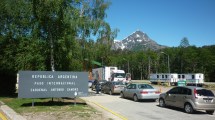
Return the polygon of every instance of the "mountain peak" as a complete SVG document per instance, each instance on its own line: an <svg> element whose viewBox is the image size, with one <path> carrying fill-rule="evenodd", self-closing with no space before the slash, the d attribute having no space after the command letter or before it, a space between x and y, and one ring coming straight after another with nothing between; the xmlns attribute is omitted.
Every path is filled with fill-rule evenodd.
<svg viewBox="0 0 215 120"><path fill-rule="evenodd" d="M120 49L124 50L122 49L135 50L144 50L148 49L155 50L161 49L166 47L161 45L160 45L151 39L149 38L147 34L139 30L136 30L136 31L132 33L132 34L120 41L114 41L114 44L112 48L116 50L116 49Z"/></svg>

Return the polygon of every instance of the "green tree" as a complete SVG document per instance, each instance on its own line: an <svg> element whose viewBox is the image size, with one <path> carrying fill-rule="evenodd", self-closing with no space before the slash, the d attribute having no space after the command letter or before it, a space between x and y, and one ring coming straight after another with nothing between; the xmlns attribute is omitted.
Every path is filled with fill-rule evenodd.
<svg viewBox="0 0 215 120"><path fill-rule="evenodd" d="M184 37L181 41L179 47L181 47L186 48L186 47L190 46L188 38Z"/></svg>
<svg viewBox="0 0 215 120"><path fill-rule="evenodd" d="M90 1L86 0L33 0L29 1L23 0L16 1L6 0L2 0L0 3L0 50L0 69L1 73L9 71L15 76L18 70L60 70L73 71L71 70L79 71L83 70L83 62L85 57L93 59L97 59L99 55L87 53L89 51L94 51L91 47L95 47L97 51L103 49L102 46L99 50L93 42L89 42L92 35L97 37L100 40L108 40L108 46L103 45L105 48L105 55L109 57L110 44L113 39L115 32L111 30L109 24L104 20L106 16L105 10L109 7L110 3L103 0L94 0ZM80 41L84 41L85 46ZM1 79L2 81L6 81Z"/></svg>

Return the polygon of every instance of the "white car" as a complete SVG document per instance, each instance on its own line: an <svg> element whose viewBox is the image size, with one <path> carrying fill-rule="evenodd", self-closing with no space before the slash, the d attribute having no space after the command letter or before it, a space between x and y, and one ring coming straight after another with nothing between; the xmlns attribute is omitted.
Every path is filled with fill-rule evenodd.
<svg viewBox="0 0 215 120"><path fill-rule="evenodd" d="M132 84L128 84L120 93L121 97L124 98L130 98L134 100L136 102L142 99L151 99L155 101L159 98L160 92L161 91L159 91L151 86L152 85L141 83L130 83Z"/></svg>

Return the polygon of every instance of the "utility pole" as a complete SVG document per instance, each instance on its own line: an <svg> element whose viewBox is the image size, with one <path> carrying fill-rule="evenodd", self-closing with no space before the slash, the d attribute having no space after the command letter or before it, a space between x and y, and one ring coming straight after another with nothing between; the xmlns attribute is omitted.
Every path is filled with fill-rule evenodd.
<svg viewBox="0 0 215 120"><path fill-rule="evenodd" d="M162 54L167 55L168 59L168 73L170 73L170 68L169 59L169 55L164 52L161 52Z"/></svg>
<svg viewBox="0 0 215 120"><path fill-rule="evenodd" d="M151 59L149 55L148 60L148 78L149 78L151 71Z"/></svg>

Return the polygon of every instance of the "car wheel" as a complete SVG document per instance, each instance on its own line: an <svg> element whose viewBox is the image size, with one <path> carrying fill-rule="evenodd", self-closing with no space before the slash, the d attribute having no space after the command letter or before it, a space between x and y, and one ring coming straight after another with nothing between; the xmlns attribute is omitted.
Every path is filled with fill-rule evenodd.
<svg viewBox="0 0 215 120"><path fill-rule="evenodd" d="M120 94L121 98L124 98L124 95L122 91Z"/></svg>
<svg viewBox="0 0 215 120"><path fill-rule="evenodd" d="M111 89L109 92L110 96L111 95L113 94Z"/></svg>
<svg viewBox="0 0 215 120"><path fill-rule="evenodd" d="M133 97L134 101L137 102L139 101L137 96L136 93Z"/></svg>
<svg viewBox="0 0 215 120"><path fill-rule="evenodd" d="M164 99L160 98L159 101L159 106L161 107L165 107L166 106L165 103Z"/></svg>
<svg viewBox="0 0 215 120"><path fill-rule="evenodd" d="M193 108L191 104L187 103L186 105L185 103L184 109L186 113L190 113L190 114L194 112Z"/></svg>
<svg viewBox="0 0 215 120"><path fill-rule="evenodd" d="M212 115L213 115L214 111L215 110L206 110L206 113Z"/></svg>

